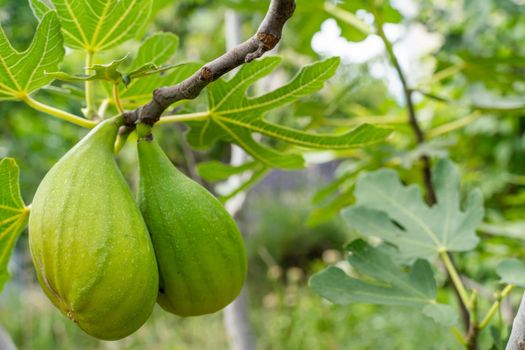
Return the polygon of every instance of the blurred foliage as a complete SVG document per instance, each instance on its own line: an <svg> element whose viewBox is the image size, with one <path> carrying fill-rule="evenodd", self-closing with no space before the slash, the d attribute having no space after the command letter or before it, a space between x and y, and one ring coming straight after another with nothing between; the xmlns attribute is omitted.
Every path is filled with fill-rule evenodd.
<svg viewBox="0 0 525 350"><path fill-rule="evenodd" d="M329 305L304 287L309 274L340 259L343 245L357 235L341 226L337 217L340 210L354 203L354 187L358 174L387 167L397 170L404 183L422 183L419 158L423 153L434 159L448 156L459 165L464 188L462 196L476 186L482 189L487 215L479 230L481 241L476 250L456 255L455 260L461 271L477 282L489 296L499 287L496 268L502 258L525 259L525 127L523 95L525 91L525 49L522 44L525 34L524 5L520 0L449 1L418 0L412 2L417 10L391 21L395 50L419 52L418 47L410 46L411 35L422 31L435 36L436 46L403 63L413 89L419 118L428 139L425 147L418 147L407 121L406 108L382 50L359 63L344 59L338 73L321 92L271 113L268 120L281 121L292 127L314 127L318 130L343 132L363 122L390 126L396 131L388 143L350 151L312 154L312 159L326 176L309 178L311 171L306 172L304 183L283 185L271 175L255 192L249 194L247 204L238 219L247 235L251 259L252 316L261 349L357 349L378 348L427 349L429 344L438 344L435 349L457 349L458 345L445 329L409 310L365 305L342 307ZM0 299L0 324L7 328L21 349L112 348L107 344L89 339L51 307L39 289L34 288L34 278L27 260L27 244L25 236L18 244L14 280ZM238 0L193 0L176 2L156 0L157 13L145 36L157 30L173 32L180 36L181 47L175 61L210 60L224 52L224 12L231 8L238 10L242 21L242 39L251 36L262 19L268 1ZM0 106L0 156L15 157L20 165L22 195L28 203L45 173L86 131L33 111L19 103L3 102ZM174 318L158 311L139 333L121 343L125 348L213 349L226 347L226 339L218 315L193 319ZM323 0L298 0L298 12L286 28L280 48L285 62L268 82L277 85L297 72L299 66L330 54L312 50L311 42L326 20L335 17L326 11ZM191 151L183 136L186 129L178 124L158 129L158 137L173 162L188 174L195 176L195 164L205 160L229 161L230 149L222 142L206 153ZM0 19L7 34L19 50L30 43L36 23L26 1L0 0ZM78 113L82 105L81 99L48 90L40 92L38 97L47 103ZM135 150L129 144L118 158L130 183L136 182ZM99 57L102 64L138 49L140 41L130 41L121 48ZM79 56L72 52L63 64L63 71L79 72ZM206 109L206 100L202 97L179 108L186 113ZM361 40L341 19L336 19L343 38ZM348 51L364 51L368 46L348 46ZM491 347L486 331L481 337L485 348ZM359 20L370 23L366 12L361 10ZM436 278L443 283L444 274L438 269ZM446 294L437 297L447 300L453 298ZM349 0L340 7L347 10ZM299 177L294 171L288 178Z"/></svg>
<svg viewBox="0 0 525 350"><path fill-rule="evenodd" d="M386 348L401 349L441 349L445 346L450 349L461 349L452 341L446 341L448 329L435 326L433 322L422 319L415 313L403 308L380 308L369 305L360 305L343 308L329 305L303 286L305 280L292 271L286 285L271 279L266 280L264 294L257 288L251 290L251 306L253 311L250 316L253 322L259 348L264 350L277 349L339 349L343 348L358 349ZM159 349L174 350L197 349L210 350L227 348L227 340L220 314L182 319L166 313L157 307L149 321L137 333L119 342L100 342L86 335L77 327L61 315L49 302L38 287L17 289L12 285L0 298L0 322L12 336L20 350L45 349L67 350L72 349ZM375 333L389 336L370 337ZM436 343L435 347L427 346Z"/></svg>
<svg viewBox="0 0 525 350"><path fill-rule="evenodd" d="M339 251L350 239L343 226L339 220L325 223L315 227L306 226L307 219L312 207L309 203L301 200L304 195L291 191L284 191L274 194L255 193L245 205L241 219L242 225L241 229L248 234L247 248L250 259L250 269L255 276L273 266L278 266L285 269L296 267L307 273L311 272L312 262L321 259L325 251L330 250Z"/></svg>

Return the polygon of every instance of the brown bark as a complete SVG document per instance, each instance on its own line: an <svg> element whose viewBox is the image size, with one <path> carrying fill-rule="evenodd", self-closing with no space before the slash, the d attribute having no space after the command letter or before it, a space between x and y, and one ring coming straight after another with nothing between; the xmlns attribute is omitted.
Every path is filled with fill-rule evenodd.
<svg viewBox="0 0 525 350"><path fill-rule="evenodd" d="M284 25L292 16L295 10L296 4L294 0L272 0L268 11L256 34L246 41L234 47L218 58L206 64L192 76L178 84L173 86L160 88L154 91L152 100L145 105L124 114L126 124L133 125L140 122L152 125L158 121L165 110L171 105L182 100L189 100L198 97L205 87L225 74L242 65L260 57L275 47L281 38Z"/></svg>

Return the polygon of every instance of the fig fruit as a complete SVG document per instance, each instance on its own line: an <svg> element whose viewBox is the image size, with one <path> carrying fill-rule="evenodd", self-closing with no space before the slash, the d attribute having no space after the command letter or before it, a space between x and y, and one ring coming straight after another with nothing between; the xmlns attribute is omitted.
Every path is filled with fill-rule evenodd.
<svg viewBox="0 0 525 350"><path fill-rule="evenodd" d="M106 340L115 340L128 336L144 324L152 312L158 294L158 271L152 244L143 219L130 190L114 159L114 147L118 126L116 120L108 120L100 124L62 158L46 175L35 194L29 221L29 244L38 279L44 291L56 307L89 335Z"/></svg>
<svg viewBox="0 0 525 350"><path fill-rule="evenodd" d="M194 316L216 312L231 303L240 292L245 280L247 269L247 260L243 239L233 219L218 200L204 188L180 172L172 163L150 134L146 137L139 138L138 151L140 172L139 205L151 236L159 269L159 289L158 304L167 311L180 316Z"/></svg>

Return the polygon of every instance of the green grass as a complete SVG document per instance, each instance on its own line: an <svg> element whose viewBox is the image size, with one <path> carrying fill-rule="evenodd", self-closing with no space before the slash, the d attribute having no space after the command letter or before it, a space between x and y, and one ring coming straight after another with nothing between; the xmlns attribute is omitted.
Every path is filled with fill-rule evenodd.
<svg viewBox="0 0 525 350"><path fill-rule="evenodd" d="M126 339L116 342L99 341L85 334L75 324L64 317L48 300L37 285L23 290L12 290L6 291L0 301L0 322L11 335L16 345L22 350L45 350L49 349L58 350L85 349L151 349L168 350L191 349L222 349L227 347L227 340L222 328L222 322L219 314L197 318L183 319L164 312L160 307L156 307L152 316L140 330Z"/></svg>
<svg viewBox="0 0 525 350"><path fill-rule="evenodd" d="M404 349L461 349L448 330L442 328L412 309L390 308L369 305L335 306L323 301L301 283L284 285L275 281L269 283L261 296L259 286L251 291L251 316L259 349L301 350L306 349ZM118 349L153 349L157 350L202 349L228 349L227 338L223 328L221 314L183 319L166 313L157 306L149 321L136 334L117 342L100 342L86 335L56 310L36 285L20 290L10 286L0 299L0 322L12 336L20 350Z"/></svg>

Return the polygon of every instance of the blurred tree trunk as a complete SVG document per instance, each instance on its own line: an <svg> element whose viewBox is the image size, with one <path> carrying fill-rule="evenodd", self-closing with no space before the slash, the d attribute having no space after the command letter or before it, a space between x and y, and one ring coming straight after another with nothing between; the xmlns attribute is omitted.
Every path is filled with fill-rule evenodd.
<svg viewBox="0 0 525 350"><path fill-rule="evenodd" d="M251 350L256 348L252 327L249 319L248 312L249 308L248 301L247 289L245 284L238 298L224 310L224 323L230 342L230 349L235 350ZM227 10L225 16L225 31L227 47L228 50L241 43L241 23L239 15L235 11ZM241 193L226 203L226 208L232 216L236 215L242 207L246 198L246 193ZM243 150L232 144L231 165L241 165L246 159L246 155ZM233 176L229 181L233 186L241 184L244 179L243 176Z"/></svg>
<svg viewBox="0 0 525 350"><path fill-rule="evenodd" d="M524 294L519 308L514 320L510 337L505 350L525 350L525 294Z"/></svg>
<svg viewBox="0 0 525 350"><path fill-rule="evenodd" d="M0 326L0 349L3 350L16 350L16 347L14 343L9 335L5 330L4 328Z"/></svg>

